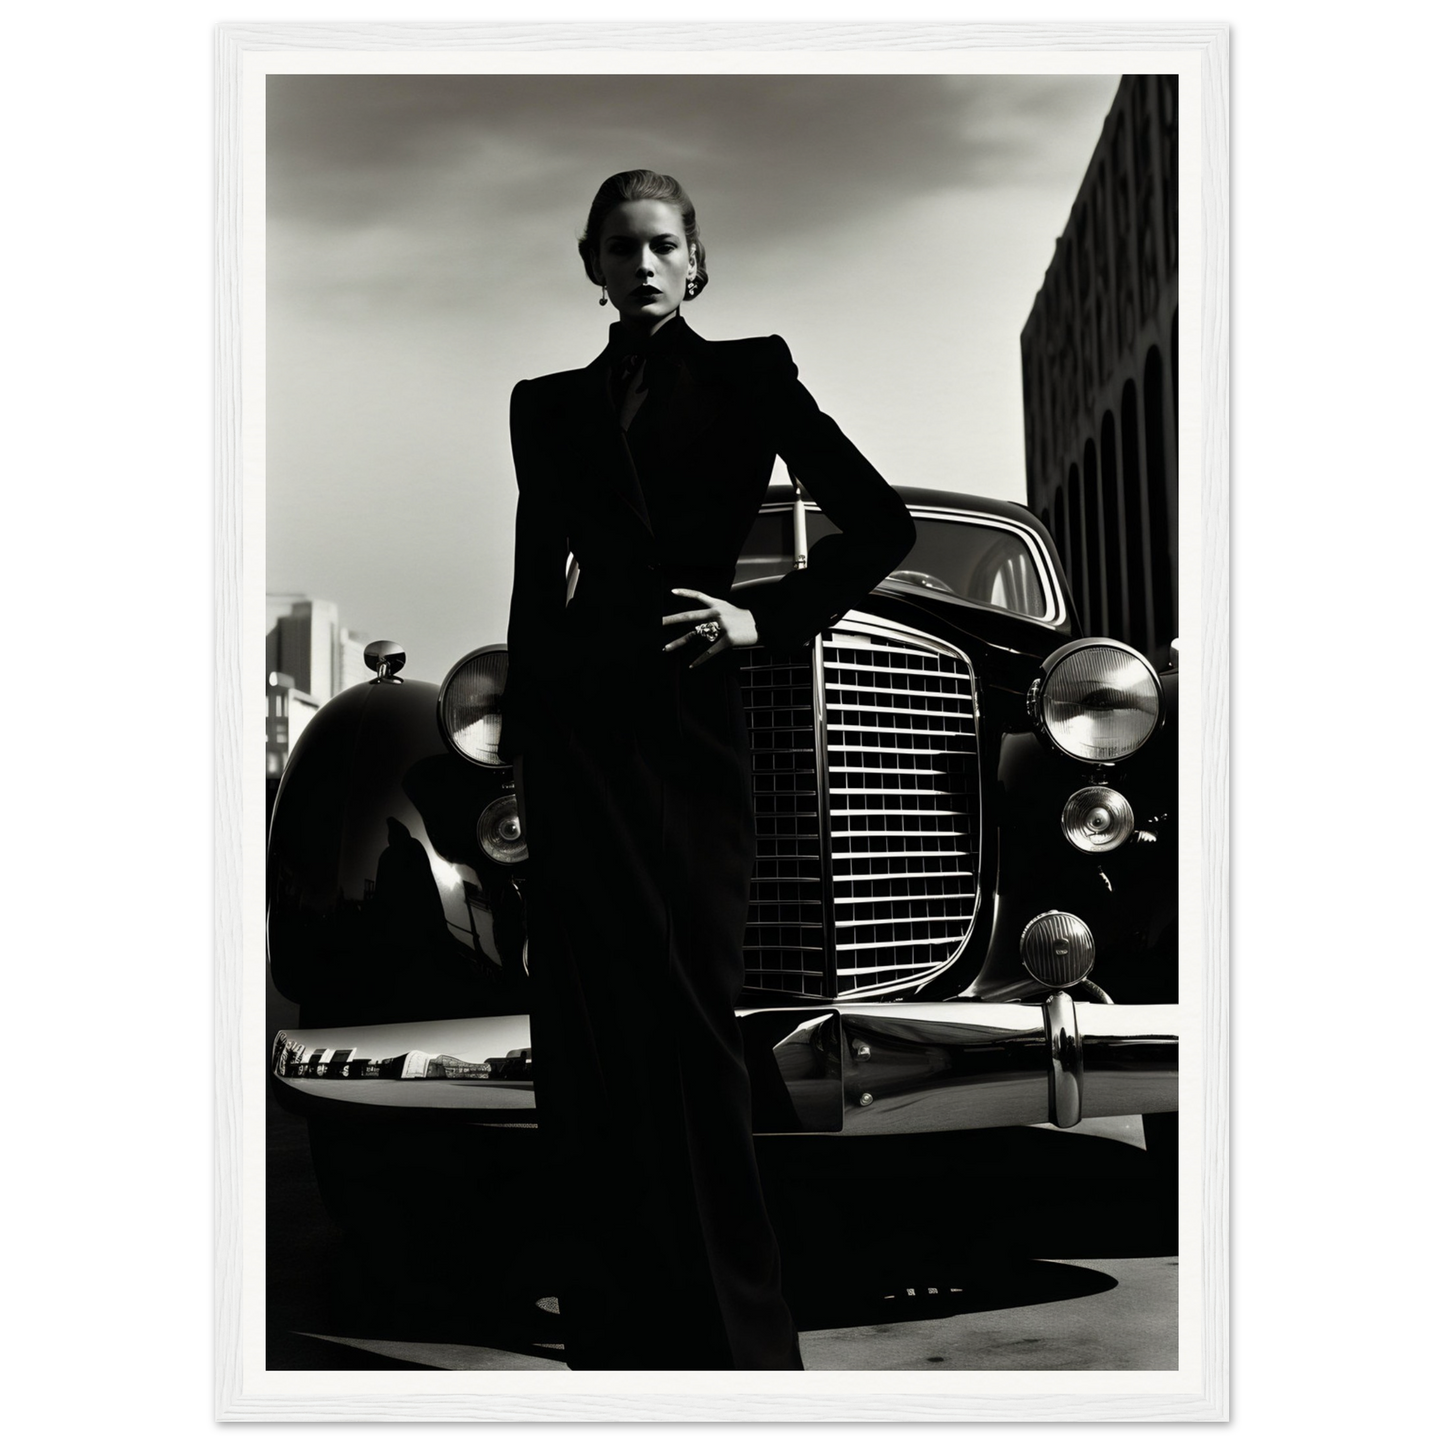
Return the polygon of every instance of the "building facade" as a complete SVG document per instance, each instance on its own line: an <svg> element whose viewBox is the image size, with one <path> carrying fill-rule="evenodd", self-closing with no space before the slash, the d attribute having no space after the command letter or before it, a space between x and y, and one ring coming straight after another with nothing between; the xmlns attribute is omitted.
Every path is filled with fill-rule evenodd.
<svg viewBox="0 0 1445 1445"><path fill-rule="evenodd" d="M369 680L370 674L364 660L365 637L342 626L336 603L299 594L268 594L266 629L267 703L267 782L279 779L291 750L309 718L329 699L350 687Z"/></svg>
<svg viewBox="0 0 1445 1445"><path fill-rule="evenodd" d="M1178 562L1178 84L1176 76L1125 76L1021 337L1028 504L1055 537L1086 633L1119 637L1161 662L1177 634Z"/></svg>
<svg viewBox="0 0 1445 1445"><path fill-rule="evenodd" d="M320 702L311 695L296 687L290 675L273 671L267 675L266 775L269 783L280 778L290 754L306 725L319 709Z"/></svg>

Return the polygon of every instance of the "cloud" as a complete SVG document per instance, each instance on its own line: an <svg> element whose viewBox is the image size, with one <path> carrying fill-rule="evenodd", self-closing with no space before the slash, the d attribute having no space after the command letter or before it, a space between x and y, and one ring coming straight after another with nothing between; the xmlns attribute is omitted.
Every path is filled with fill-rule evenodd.
<svg viewBox="0 0 1445 1445"><path fill-rule="evenodd" d="M825 188L854 181L895 190L918 186L1017 183L1054 172L1049 133L1079 122L1098 128L1098 96L1113 94L1116 78L1083 76L989 77L943 75L695 76L272 76L267 94L274 204L323 212L362 200L347 184L455 165L475 146L497 145L537 157L537 166L502 179L504 190L536 197L558 173L589 166L595 154L632 153L632 164L649 164L657 151L696 161L720 177Z"/></svg>
<svg viewBox="0 0 1445 1445"><path fill-rule="evenodd" d="M270 79L268 184L276 285L302 284L314 295L355 286L398 286L411 296L430 285L438 301L453 300L459 280L496 268L504 273L549 244L568 265L593 191L613 171L643 165L677 174L693 195L706 239L748 240L780 233L808 243L845 233L867 213L910 203L933 193L1078 183L1080 153L1087 157L1116 81L1111 77L821 76L297 76Z"/></svg>

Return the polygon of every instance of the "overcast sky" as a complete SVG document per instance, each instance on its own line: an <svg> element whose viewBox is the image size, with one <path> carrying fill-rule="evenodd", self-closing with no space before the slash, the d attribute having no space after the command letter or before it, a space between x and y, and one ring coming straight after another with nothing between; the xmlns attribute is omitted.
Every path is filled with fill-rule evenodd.
<svg viewBox="0 0 1445 1445"><path fill-rule="evenodd" d="M509 392L516 379L587 364L603 346L613 309L601 309L574 250L592 194L609 173L644 166L675 175L692 194L708 259L709 289L685 310L691 326L710 339L777 332L787 338L805 384L890 482L1025 498L1019 337L1118 86L1118 76L565 76L273 76L268 79L267 588L336 600L344 624L406 646L409 674L436 680L469 647L505 639L515 490L506 425Z"/></svg>

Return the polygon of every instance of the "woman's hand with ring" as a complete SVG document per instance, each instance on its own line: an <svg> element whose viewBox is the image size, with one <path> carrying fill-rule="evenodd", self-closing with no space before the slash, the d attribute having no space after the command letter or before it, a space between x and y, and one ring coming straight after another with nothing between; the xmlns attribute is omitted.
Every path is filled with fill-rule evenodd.
<svg viewBox="0 0 1445 1445"><path fill-rule="evenodd" d="M689 664L690 668L696 667L727 648L754 646L759 639L754 616L748 609L737 607L726 601L692 589L678 587L671 589L674 595L693 599L699 604L699 608L663 617L664 625L713 622L720 628L717 637L710 647ZM665 652L677 649L685 645L697 634L690 630L664 645Z"/></svg>

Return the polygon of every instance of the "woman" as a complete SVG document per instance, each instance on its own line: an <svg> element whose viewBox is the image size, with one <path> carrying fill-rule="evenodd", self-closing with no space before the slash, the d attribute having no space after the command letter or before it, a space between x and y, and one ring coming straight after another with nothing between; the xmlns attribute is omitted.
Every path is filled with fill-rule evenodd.
<svg viewBox="0 0 1445 1445"><path fill-rule="evenodd" d="M512 441L519 490L502 755L515 763L530 854L528 922L538 1123L556 1151L562 1255L560 1302L567 1361L572 1368L802 1369L753 1152L748 1081L734 1008L743 980L743 938L755 852L748 734L736 669L742 648L798 648L870 591L911 549L915 533L905 505L806 392L780 337L708 343L684 322L680 308L708 284L692 203L673 178L636 170L611 177L596 194L579 249L587 275L617 312L605 350L587 367L517 384L512 397ZM743 607L728 599L736 562L767 485L780 453L841 531L816 543L807 566ZM565 601L564 563L570 545L581 569L574 598Z"/></svg>

